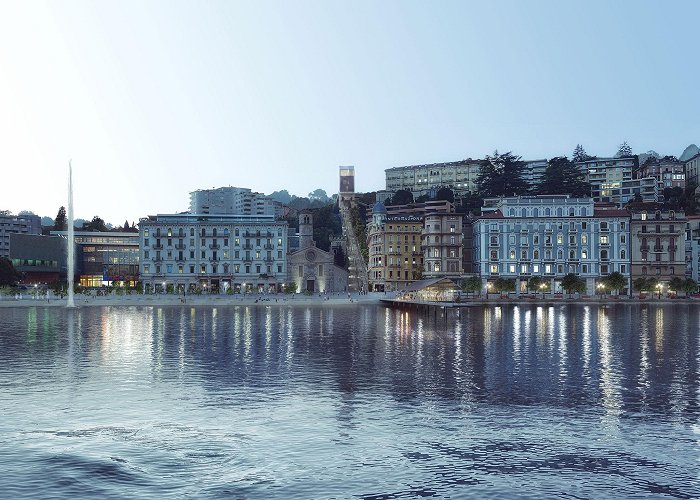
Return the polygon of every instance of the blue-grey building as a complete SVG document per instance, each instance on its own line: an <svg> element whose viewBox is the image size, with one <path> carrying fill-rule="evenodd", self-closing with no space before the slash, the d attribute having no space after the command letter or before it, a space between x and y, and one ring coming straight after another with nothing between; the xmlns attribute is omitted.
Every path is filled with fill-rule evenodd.
<svg viewBox="0 0 700 500"><path fill-rule="evenodd" d="M516 280L516 293L526 292L528 279L536 276L550 281L551 291L561 291L561 280L566 274L573 273L585 279L589 295L596 292L597 279L618 271L629 281L630 271L630 215L628 211L597 204L590 198L573 198L566 195L547 196L525 196L486 200L483 215L473 223L474 269L481 275L484 288L500 277Z"/></svg>

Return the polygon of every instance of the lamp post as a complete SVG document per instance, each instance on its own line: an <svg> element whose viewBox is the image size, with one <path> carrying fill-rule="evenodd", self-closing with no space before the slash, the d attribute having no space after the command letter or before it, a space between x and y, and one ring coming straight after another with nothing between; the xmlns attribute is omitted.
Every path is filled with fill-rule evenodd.
<svg viewBox="0 0 700 500"><path fill-rule="evenodd" d="M166 284L165 280L162 284L163 292L163 294L166 294Z"/></svg>
<svg viewBox="0 0 700 500"><path fill-rule="evenodd" d="M542 297L544 300L545 296L545 292L546 284L541 282L540 287L542 293Z"/></svg>
<svg viewBox="0 0 700 500"><path fill-rule="evenodd" d="M660 301L663 285L660 283L658 283L656 286L658 293L658 297Z"/></svg>
<svg viewBox="0 0 700 500"><path fill-rule="evenodd" d="M599 293L600 297L602 298L605 292L605 285L602 283L598 283L597 288L598 288L600 292Z"/></svg>

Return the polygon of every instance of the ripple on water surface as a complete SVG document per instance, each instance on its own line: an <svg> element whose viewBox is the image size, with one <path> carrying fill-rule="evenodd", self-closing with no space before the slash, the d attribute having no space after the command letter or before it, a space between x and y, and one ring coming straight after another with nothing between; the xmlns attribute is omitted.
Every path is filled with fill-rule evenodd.
<svg viewBox="0 0 700 500"><path fill-rule="evenodd" d="M428 316L360 305L353 307L93 307L70 311L44 308L0 309L0 398L3 402L0 436L0 489L7 498L170 498L329 498L498 497L503 498L700 497L697 471L700 356L698 345L700 315L693 306L515 306L466 309Z"/></svg>

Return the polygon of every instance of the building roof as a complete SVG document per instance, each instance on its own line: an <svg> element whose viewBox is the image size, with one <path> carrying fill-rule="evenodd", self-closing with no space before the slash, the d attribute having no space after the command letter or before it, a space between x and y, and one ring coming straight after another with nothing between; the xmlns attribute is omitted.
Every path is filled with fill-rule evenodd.
<svg viewBox="0 0 700 500"><path fill-rule="evenodd" d="M405 292L416 292L427 288L436 286L437 285L442 288L447 288L455 290L459 288L457 284L449 278L441 277L443 278L436 278L417 281L412 283L402 290Z"/></svg>
<svg viewBox="0 0 700 500"><path fill-rule="evenodd" d="M373 211L372 209L373 214L386 214L387 210L384 204L380 201L379 201L374 204L373 209Z"/></svg>
<svg viewBox="0 0 700 500"><path fill-rule="evenodd" d="M625 209L602 209L594 208L594 217L630 217L631 215L629 211Z"/></svg>
<svg viewBox="0 0 700 500"><path fill-rule="evenodd" d="M700 154L700 148L694 144L690 144L684 151L679 158L680 161L685 162L696 156Z"/></svg>

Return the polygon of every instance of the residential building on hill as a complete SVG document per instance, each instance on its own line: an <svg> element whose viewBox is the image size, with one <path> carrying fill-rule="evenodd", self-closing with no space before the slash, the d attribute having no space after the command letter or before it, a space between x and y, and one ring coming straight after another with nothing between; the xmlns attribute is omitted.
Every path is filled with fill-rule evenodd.
<svg viewBox="0 0 700 500"><path fill-rule="evenodd" d="M686 183L698 186L700 183L700 148L694 144L692 144L687 147L679 158L679 159L684 165L686 179Z"/></svg>
<svg viewBox="0 0 700 500"><path fill-rule="evenodd" d="M39 216L33 214L15 215L4 212L0 214L0 257L10 258L10 235L14 233L25 234L32 234L37 235L41 234L41 220Z"/></svg>
<svg viewBox="0 0 700 500"><path fill-rule="evenodd" d="M551 291L561 291L561 280L566 274L573 273L585 279L588 293L595 293L597 279L617 271L627 278L629 287L630 266L629 231L630 213L625 210L595 205L591 198L572 198L566 195L512 197L489 201L490 208L473 222L474 269L481 275L484 288L500 277L516 280L516 293L527 291L527 280L536 276L550 281Z"/></svg>
<svg viewBox="0 0 700 500"><path fill-rule="evenodd" d="M254 192L248 188L232 187L231 186L212 189L197 190L190 193L190 213L194 214L227 215L280 215L281 204L261 193Z"/></svg>
<svg viewBox="0 0 700 500"><path fill-rule="evenodd" d="M641 197L642 201L656 202L661 201L657 182L654 178L640 179L635 179L634 174L638 168L638 156L629 156L625 157L603 158L594 158L574 163L586 173L587 179L591 186L591 196L595 202L611 202L621 206L630 201Z"/></svg>
<svg viewBox="0 0 700 500"><path fill-rule="evenodd" d="M678 187L685 190L685 171L684 164L675 157L667 156L660 158L651 156L641 165L637 171L636 176L639 179L647 178L651 177L657 180L660 189Z"/></svg>
<svg viewBox="0 0 700 500"><path fill-rule="evenodd" d="M392 192L403 190L411 191L415 197L433 193L441 187L448 187L459 195L477 191L476 182L485 160L477 160L467 159L459 161L420 165L415 165L389 168L385 170L386 180L386 190Z"/></svg>

